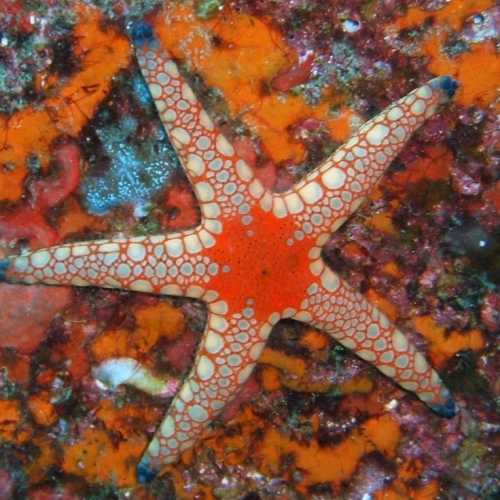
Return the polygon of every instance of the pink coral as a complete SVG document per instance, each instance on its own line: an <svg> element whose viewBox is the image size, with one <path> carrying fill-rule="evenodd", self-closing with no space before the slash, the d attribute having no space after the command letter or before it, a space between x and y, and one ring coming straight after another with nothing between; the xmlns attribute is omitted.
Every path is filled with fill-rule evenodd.
<svg viewBox="0 0 500 500"><path fill-rule="evenodd" d="M72 299L72 292L70 288L64 287L49 287L43 286L1 285L0 290L0 302L3 306L0 310L0 322L2 333L0 337L0 347L12 347L23 353L31 353L35 351L44 338L48 326L56 314L64 310L70 303Z"/></svg>

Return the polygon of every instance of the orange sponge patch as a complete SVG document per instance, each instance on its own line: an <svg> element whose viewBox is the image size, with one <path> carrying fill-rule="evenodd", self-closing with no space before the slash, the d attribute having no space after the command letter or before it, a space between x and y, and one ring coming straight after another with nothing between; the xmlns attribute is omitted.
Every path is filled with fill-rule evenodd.
<svg viewBox="0 0 500 500"><path fill-rule="evenodd" d="M78 42L74 49L76 57L80 57L82 70L68 80L59 82L60 88L53 89L54 97L47 98L39 107L30 106L11 116L0 116L0 164L7 168L0 168L0 201L14 201L19 199L23 191L23 182L27 172L26 160L30 154L36 153L43 169L47 168L50 157L50 148L52 141L61 135L66 134L76 137L108 93L115 73L129 64L131 49L127 39L116 31L110 29L105 31L101 28L102 15L95 9L80 5L77 9L78 23L73 36Z"/></svg>
<svg viewBox="0 0 500 500"><path fill-rule="evenodd" d="M429 344L429 355L435 365L439 367L458 352L464 350L468 350L479 351L485 347L485 338L481 331L475 329L464 332L454 331L446 333L444 328L440 327L431 316L422 316L415 318L414 323L416 330L424 336Z"/></svg>
<svg viewBox="0 0 500 500"><path fill-rule="evenodd" d="M145 439L138 436L131 437L124 441L114 443L106 432L96 429L87 429L78 442L65 448L62 467L66 473L82 477L92 483L97 482L101 483L112 482L119 487L136 486L135 465L138 461L147 443Z"/></svg>
<svg viewBox="0 0 500 500"><path fill-rule="evenodd" d="M493 41L472 45L468 51L451 58L442 51L447 38L447 31L459 31L463 26L465 19L474 14L490 8L495 4L492 0L471 0L465 2L461 0L453 0L448 4L436 11L424 10L416 7L408 9L407 13L388 28L389 32L394 30L399 31L406 29L420 26L429 19L433 18L436 30L432 29L424 39L420 49L421 54L428 59L428 69L435 75L449 74L457 79L460 84L456 97L457 102L466 106L473 105L486 106L494 102L500 69L500 61L496 54L495 45Z"/></svg>
<svg viewBox="0 0 500 500"><path fill-rule="evenodd" d="M340 96L327 96L318 106L309 106L302 97L274 90L271 85L273 78L297 61L297 55L286 44L281 34L257 18L235 12L228 8L214 20L202 20L196 17L191 7L178 3L167 6L164 15L157 17L155 29L164 46L177 58L185 60L202 75L207 85L221 90L232 116L241 119L258 135L268 156L275 162L290 160L296 162L303 161L306 152L303 144L293 139L288 131L290 126L307 118L314 117L325 121L334 139L342 141L348 137L351 123L356 114L343 107L335 118L328 115L331 107Z"/></svg>

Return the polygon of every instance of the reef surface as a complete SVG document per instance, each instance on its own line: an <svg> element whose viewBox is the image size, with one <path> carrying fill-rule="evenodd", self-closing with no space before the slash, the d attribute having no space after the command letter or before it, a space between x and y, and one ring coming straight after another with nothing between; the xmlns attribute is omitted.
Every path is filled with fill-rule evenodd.
<svg viewBox="0 0 500 500"><path fill-rule="evenodd" d="M188 370L206 315L198 302L97 289L0 285L0 498L262 498L371 498L376 499L495 498L497 491L499 364L494 338L500 329L499 254L498 78L500 66L496 50L500 10L489 0L363 1L280 0L128 1L49 2L3 0L0 21L0 258L23 250L114 234L141 235L193 226L199 217L196 201L162 129L133 55L129 34L132 23L147 18L162 34L161 41L179 62L204 105L267 187L282 191L312 169L370 117L432 76L450 73L460 84L454 104L426 123L405 148L368 201L327 244L325 255L338 271L411 337L445 379L461 408L458 418L444 420L322 333L289 321L275 326L258 367L240 395L199 443L148 487L136 483L135 466L171 400L151 397L125 386L109 392L96 384L90 368L111 357L134 357L156 373L181 376Z"/></svg>

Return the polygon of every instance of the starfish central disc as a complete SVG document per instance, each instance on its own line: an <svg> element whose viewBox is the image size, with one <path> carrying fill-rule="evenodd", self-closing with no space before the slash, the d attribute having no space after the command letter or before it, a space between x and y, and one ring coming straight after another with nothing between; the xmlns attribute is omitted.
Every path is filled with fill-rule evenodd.
<svg viewBox="0 0 500 500"><path fill-rule="evenodd" d="M312 243L305 238L300 241L294 240L287 235L293 234L295 229L293 221L286 219L279 220L256 205L250 213L252 220L251 224L243 225L239 219L235 218L225 222L225 229L218 246L211 252L213 261L220 262L222 272L210 282L210 286L221 291L231 310L241 310L248 299L256 300L256 315L258 319L265 320L272 313L293 305L298 306L306 288L304 284L309 282L311 278L307 253Z"/></svg>

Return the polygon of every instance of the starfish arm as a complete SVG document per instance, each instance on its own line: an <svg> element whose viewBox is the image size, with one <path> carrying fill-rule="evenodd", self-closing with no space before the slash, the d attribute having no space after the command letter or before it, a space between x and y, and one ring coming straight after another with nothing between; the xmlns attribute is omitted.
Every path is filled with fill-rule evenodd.
<svg viewBox="0 0 500 500"><path fill-rule="evenodd" d="M287 192L273 196L273 211L277 217L284 217L290 213L295 220L299 231L313 236L326 232L331 232L340 227L350 214L355 211L370 192L413 133L431 116L435 113L440 103L445 102L453 96L457 83L449 77L438 77L421 86L390 106L362 126L356 134L321 165Z"/></svg>
<svg viewBox="0 0 500 500"><path fill-rule="evenodd" d="M412 392L438 414L447 417L453 417L456 411L453 399L436 372L428 363L424 357L406 337L403 333L390 323L386 316L370 303L360 294L355 292L330 269L325 266L320 270L318 267L318 277L307 289L306 297L301 305L302 311L297 312L297 319L308 322L313 326L326 332L348 349L370 363L405 389Z"/></svg>
<svg viewBox="0 0 500 500"><path fill-rule="evenodd" d="M133 290L142 292L194 297L199 298L206 292L205 287L212 275L217 274L218 266L202 254L202 249L214 245L212 234L200 227L186 232L126 239L120 238L73 243L37 250L25 255L0 260L0 281L15 283L41 283L61 285L92 286Z"/></svg>
<svg viewBox="0 0 500 500"><path fill-rule="evenodd" d="M252 317L245 316L245 310L240 314L227 315L227 304L221 300L208 305L209 312L207 324L193 367L170 406L164 419L144 454L138 467L138 477L143 481L157 472L163 465L177 461L182 451L191 447L203 431L228 402L233 399L241 386L249 377L264 346L271 327L267 322L261 324Z"/></svg>
<svg viewBox="0 0 500 500"><path fill-rule="evenodd" d="M266 192L261 183L255 176L253 171L242 158L237 155L232 145L221 133L198 101L194 93L179 71L169 54L157 46L157 41L136 48L138 62L156 106L161 120L174 147L198 198L203 218L209 220L214 218L214 212L220 212L219 220L241 213L243 217L249 212L248 195L255 200L259 200Z"/></svg>

